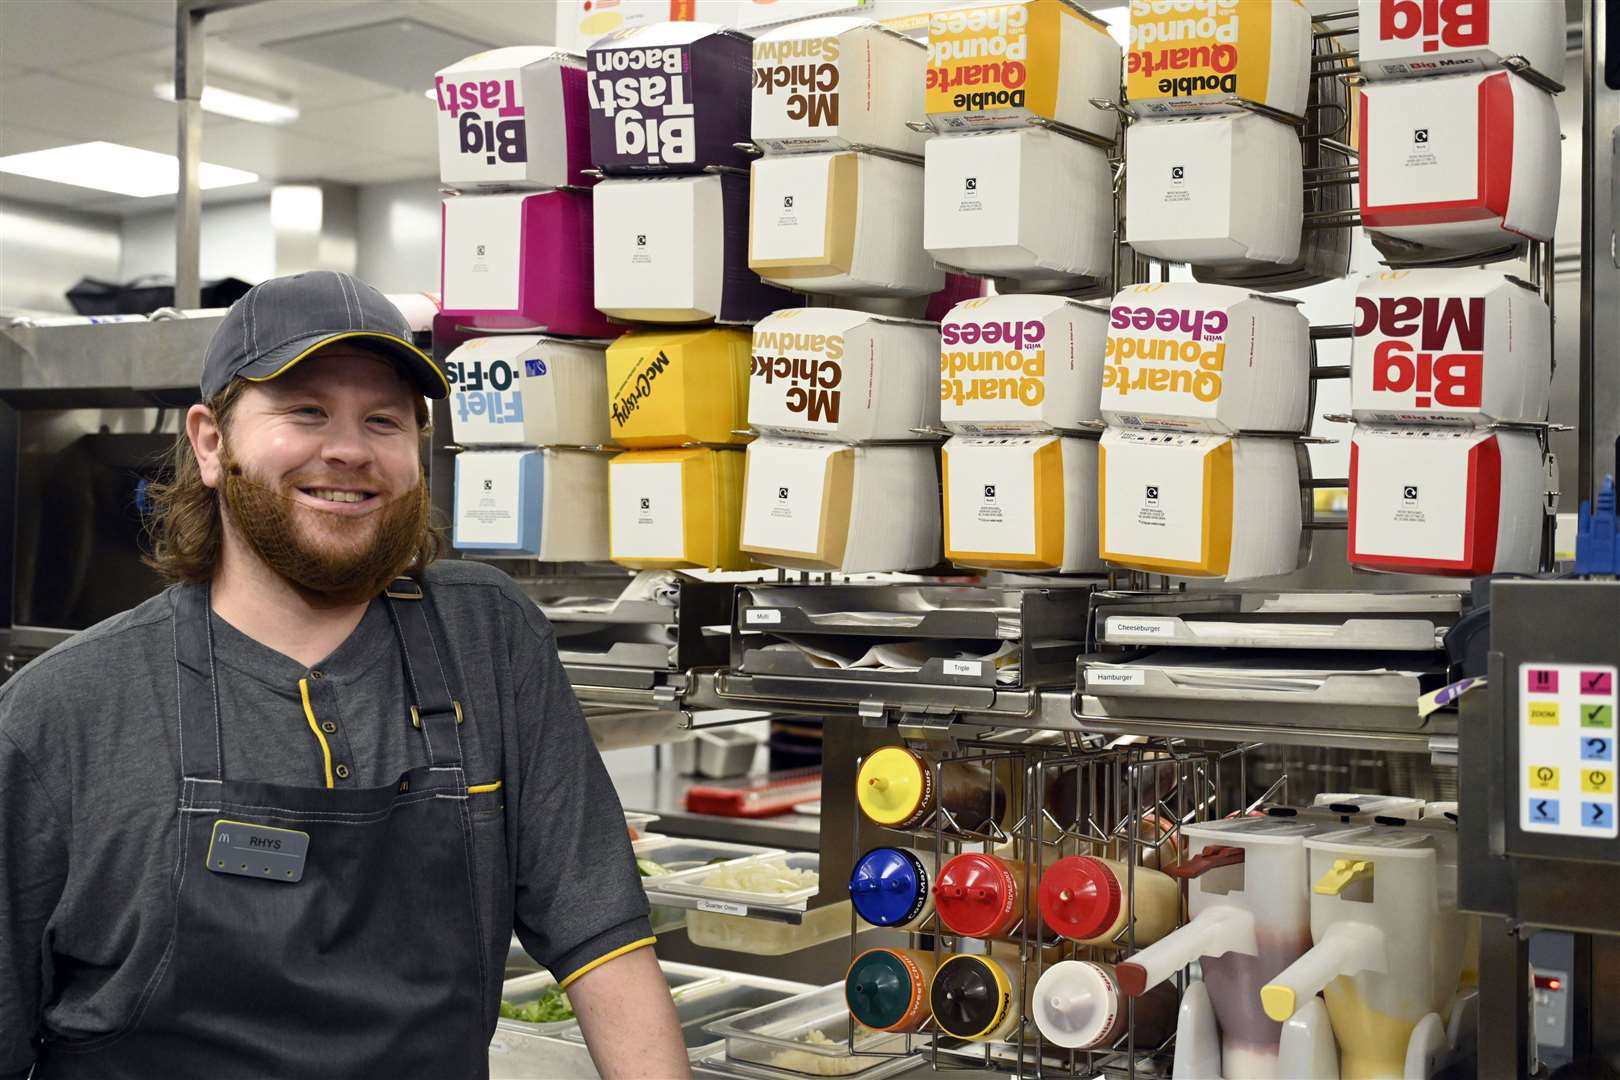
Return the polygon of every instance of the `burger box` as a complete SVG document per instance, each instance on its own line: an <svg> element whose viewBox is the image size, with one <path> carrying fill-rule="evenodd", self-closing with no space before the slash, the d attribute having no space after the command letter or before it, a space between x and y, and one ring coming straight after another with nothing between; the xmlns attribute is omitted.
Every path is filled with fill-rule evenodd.
<svg viewBox="0 0 1620 1080"><path fill-rule="evenodd" d="M1009 436L953 436L942 450L946 559L961 567L1032 572L1088 573L1103 570L1098 554L1097 474L1098 445L1095 440L1041 434Z"/></svg>
<svg viewBox="0 0 1620 1080"><path fill-rule="evenodd" d="M460 445L598 446L608 441L606 378L603 343L527 335L500 335L469 339L449 354L445 365L450 384L451 434Z"/></svg>
<svg viewBox="0 0 1620 1080"><path fill-rule="evenodd" d="M1360 144L1359 195L1363 227L1414 244L1446 250L1472 251L1526 239L1549 240L1555 225L1560 187L1560 128L1552 95L1515 75L1502 71L1366 84L1360 92Z"/></svg>
<svg viewBox="0 0 1620 1080"><path fill-rule="evenodd" d="M1312 48L1311 16L1301 0L1214 0L1202 3L1167 3L1162 0L1131 0L1125 89L1128 106L1140 116L1237 108L1235 101L1251 102L1294 117L1304 117L1308 97Z"/></svg>
<svg viewBox="0 0 1620 1080"><path fill-rule="evenodd" d="M595 179L584 172L591 167L585 65L582 56L549 47L518 46L481 52L449 66L435 75L441 183L459 188L481 187L540 188L589 185Z"/></svg>
<svg viewBox="0 0 1620 1080"><path fill-rule="evenodd" d="M458 550L486 556L525 557L557 562L602 560L608 558L608 457L592 451L548 448L543 450L473 450L456 455L454 476L455 508L452 546Z"/></svg>
<svg viewBox="0 0 1620 1080"><path fill-rule="evenodd" d="M1162 283L1130 286L1114 296L1105 346L1100 408L1104 422L1116 426L1230 434L1244 432L1303 432L1307 424L1310 393L1310 327L1294 301L1270 297L1227 286L1196 283Z"/></svg>
<svg viewBox="0 0 1620 1080"><path fill-rule="evenodd" d="M1485 269L1414 269L1382 272L1362 279L1358 285L1353 337L1351 408L1358 421L1477 425L1541 422L1548 416L1551 370L1551 314L1538 293L1502 272Z"/></svg>
<svg viewBox="0 0 1620 1080"><path fill-rule="evenodd" d="M610 433L614 442L625 447L674 447L689 443L728 444L747 440L736 432L745 426L750 362L750 335L745 329L711 328L695 330L646 330L627 334L608 347L606 360Z"/></svg>
<svg viewBox="0 0 1620 1080"><path fill-rule="evenodd" d="M1099 399L1109 315L1106 308L1057 296L999 295L962 301L942 320L939 372L940 419L944 427L958 434L1006 434L1071 429L1100 419Z"/></svg>
<svg viewBox="0 0 1620 1080"><path fill-rule="evenodd" d="M944 273L932 263L923 245L924 167L868 153L836 152L770 156L753 161L748 265L767 281L803 292L838 295L851 293L894 297L925 296L944 287Z"/></svg>
<svg viewBox="0 0 1620 1080"><path fill-rule="evenodd" d="M746 167L748 157L734 145L749 139L751 40L746 34L708 23L681 21L633 27L608 35L587 49L590 145L593 163L606 174L698 172L709 166Z"/></svg>
<svg viewBox="0 0 1620 1080"><path fill-rule="evenodd" d="M1113 111L1091 105L1092 98L1118 102L1122 51L1099 19L1066 0L1012 0L933 12L929 18L925 107L930 125L942 133L988 128L1021 127L1044 119L1112 141L1117 131L1119 118Z"/></svg>
<svg viewBox="0 0 1620 1080"><path fill-rule="evenodd" d="M1299 257L1303 222L1303 170L1300 138L1293 128L1259 114L1242 112L1135 122L1127 129L1126 240L1137 253L1149 257L1208 266L1291 263Z"/></svg>
<svg viewBox="0 0 1620 1080"><path fill-rule="evenodd" d="M1402 79L1505 67L1509 58L1523 58L1536 73L1560 85L1564 81L1566 41L1565 9L1555 2L1527 2L1520 0L1358 0L1360 72L1366 80Z"/></svg>
<svg viewBox="0 0 1620 1080"><path fill-rule="evenodd" d="M1295 444L1289 440L1204 434L1153 432L1109 428L1101 437L1099 465L1100 553L1103 560L1114 565L1173 576L1222 578L1236 582L1290 572L1301 564L1302 516L1299 466Z"/></svg>
<svg viewBox="0 0 1620 1080"><path fill-rule="evenodd" d="M753 41L752 142L767 154L869 148L921 155L924 136L905 126L922 116L927 45L867 18L827 17L791 23L765 33Z"/></svg>
<svg viewBox="0 0 1620 1080"><path fill-rule="evenodd" d="M441 313L447 316L504 318L522 327L555 335L598 338L616 336L620 331L593 305L591 193L555 189L538 193L463 195L442 202Z"/></svg>
<svg viewBox="0 0 1620 1080"><path fill-rule="evenodd" d="M850 446L827 442L766 437L747 447L740 549L760 564L789 568L853 573L921 570L937 565L940 555L940 515L934 447L927 445Z"/></svg>
<svg viewBox="0 0 1620 1080"><path fill-rule="evenodd" d="M796 308L773 313L754 326L748 400L748 427L763 433L829 439L846 443L918 439L918 429L938 428L940 407L936 373L941 349L938 324L884 317L838 308Z"/></svg>
<svg viewBox="0 0 1620 1080"><path fill-rule="evenodd" d="M1471 577L1499 573L1534 573L1538 567L1544 517L1543 457L1537 434L1524 430L1357 425L1351 441L1348 551L1350 564L1358 569Z"/></svg>
<svg viewBox="0 0 1620 1080"><path fill-rule="evenodd" d="M612 317L630 321L680 323L708 322L751 323L773 310L801 302L792 294L767 285L748 266L748 179L738 173L711 173L688 176L606 180L594 189L595 296L598 309Z"/></svg>
<svg viewBox="0 0 1620 1080"><path fill-rule="evenodd" d="M740 570L749 568L751 562L737 550L744 461L742 449L683 448L630 451L616 455L609 463L611 560L634 569L699 568L713 570Z"/></svg>
<svg viewBox="0 0 1620 1080"><path fill-rule="evenodd" d="M931 137L925 145L924 247L938 263L977 273L1017 279L1036 278L1046 282L1106 278L1112 269L1115 216L1112 167L1106 150L1040 127Z"/></svg>

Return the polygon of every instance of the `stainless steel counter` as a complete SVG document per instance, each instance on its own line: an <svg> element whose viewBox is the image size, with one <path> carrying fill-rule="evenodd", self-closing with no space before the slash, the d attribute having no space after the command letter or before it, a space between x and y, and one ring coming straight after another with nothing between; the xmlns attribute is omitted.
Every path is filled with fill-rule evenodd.
<svg viewBox="0 0 1620 1080"><path fill-rule="evenodd" d="M670 768L618 775L614 780L624 810L657 814L661 818L651 826L651 831L673 836L744 843L790 850L820 851L821 823L820 817L790 812L772 817L754 819L695 814L685 810L684 799L689 787L708 782L699 778L679 776Z"/></svg>

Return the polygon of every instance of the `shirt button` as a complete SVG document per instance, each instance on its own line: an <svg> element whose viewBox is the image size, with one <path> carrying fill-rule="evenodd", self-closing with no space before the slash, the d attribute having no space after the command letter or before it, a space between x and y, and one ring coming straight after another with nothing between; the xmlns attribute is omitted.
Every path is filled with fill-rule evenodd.
<svg viewBox="0 0 1620 1080"><path fill-rule="evenodd" d="M313 680L319 680L323 678L323 673L318 670L312 670L309 677Z"/></svg>
<svg viewBox="0 0 1620 1080"><path fill-rule="evenodd" d="M350 775L350 770L348 766L340 763L334 769L336 776L340 779L348 779Z"/></svg>
<svg viewBox="0 0 1620 1080"><path fill-rule="evenodd" d="M334 733L337 729L335 723L328 721L322 722L321 727L323 731L328 734Z"/></svg>

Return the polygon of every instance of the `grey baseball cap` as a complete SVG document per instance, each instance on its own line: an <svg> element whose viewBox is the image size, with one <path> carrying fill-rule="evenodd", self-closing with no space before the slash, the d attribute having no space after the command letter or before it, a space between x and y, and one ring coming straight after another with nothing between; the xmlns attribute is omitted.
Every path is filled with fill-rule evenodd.
<svg viewBox="0 0 1620 1080"><path fill-rule="evenodd" d="M208 343L200 383L203 400L211 400L235 378L258 382L276 378L325 346L342 340L396 360L428 398L446 398L450 387L443 369L427 354L412 345L410 327L398 309L374 288L341 271L311 271L270 279L255 286L233 304Z"/></svg>

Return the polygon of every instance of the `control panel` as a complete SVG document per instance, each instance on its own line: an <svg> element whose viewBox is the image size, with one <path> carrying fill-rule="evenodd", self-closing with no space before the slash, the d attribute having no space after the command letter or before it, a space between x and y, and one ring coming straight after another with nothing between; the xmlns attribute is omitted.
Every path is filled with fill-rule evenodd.
<svg viewBox="0 0 1620 1080"><path fill-rule="evenodd" d="M1616 745L1620 679L1615 666L1592 663L1562 663L1551 660L1519 662L1517 671L1518 687L1519 827L1524 831L1603 839L1620 837L1620 822L1617 817Z"/></svg>

